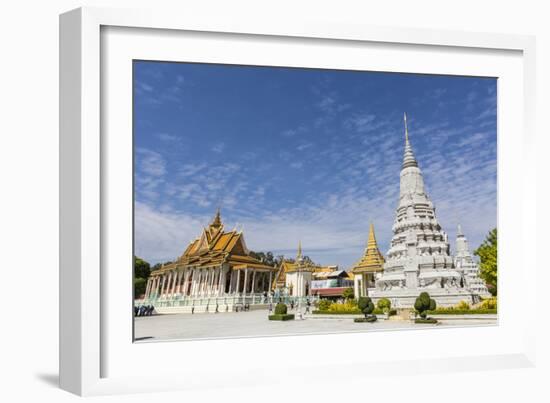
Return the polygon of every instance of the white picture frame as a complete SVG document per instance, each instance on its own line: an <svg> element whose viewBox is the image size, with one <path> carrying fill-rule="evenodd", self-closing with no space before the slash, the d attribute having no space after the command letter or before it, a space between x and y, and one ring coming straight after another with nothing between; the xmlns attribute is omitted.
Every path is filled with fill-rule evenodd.
<svg viewBox="0 0 550 403"><path fill-rule="evenodd" d="M528 36L350 25L312 20L301 22L239 19L219 20L145 10L123 10L96 8L82 8L60 15L60 382L62 388L80 395L145 392L228 386L237 383L243 386L274 381L268 374L260 370L264 364L239 359L256 356L277 346L289 354L283 363L270 361L271 370L281 369L277 382L291 381L289 367L304 373L303 378L328 376L321 371L308 375L307 369L327 365L345 372L360 370L366 376L382 367L390 374L405 374L409 371L433 372L526 367L534 365L535 329L530 321L535 312L519 312L514 308L506 278L537 278L535 255L527 253L527 234L535 232L534 198L535 188L535 163L533 158L534 139L535 41ZM195 40L214 35L216 41L240 40L243 48L231 47L229 52L210 57L209 61L234 62L230 57L240 57L239 61L270 63L272 55L255 52L246 53L247 45L267 42L282 49L291 42L304 46L314 44L337 49L370 46L384 52L391 46L388 60L410 51L426 54L426 60L409 60L403 71L459 75L463 51L481 59L475 71L487 76L495 69L493 57L502 57L505 99L499 98L499 244L514 245L514 251L499 253L499 326L490 328L435 330L433 343L444 347L443 340L463 340L474 335L489 335L496 338L491 347L468 345L446 351L414 351L405 345L385 354L384 349L368 356L357 349L352 360L331 357L322 364L313 360L305 365L299 354L307 343L324 343L342 340L360 345L365 334L282 337L140 344L140 359L145 368L157 356L186 357L186 365L178 370L167 361L154 373L141 374L134 355L136 348L123 326L131 319L131 281L131 248L127 236L128 214L115 224L117 215L108 213L125 207L127 193L115 197L116 189L128 190L123 181L131 182L127 157L119 170L110 163L113 153L127 153L127 136L104 135L119 129L125 134L130 105L126 105L128 82L103 80L105 57L123 57L117 65L107 66L110 74L122 74L135 46L120 46L140 33L140 48L150 53L144 57L168 59L174 43L181 39L178 34L192 33ZM232 365L232 374L210 367L194 353L193 343L199 343L207 357L225 354ZM397 347L405 336L411 341L419 337L417 331L386 333L387 343ZM442 52L455 59L456 71L434 56L433 52ZM113 261L128 263L128 272L108 270ZM536 297L534 290L521 298L523 304L534 306ZM523 155L522 166L510 167L514 152ZM149 41L165 41L154 52ZM322 67L337 66L329 63L347 63L344 58L330 62ZM521 263L521 270L514 274L511 270L516 262ZM227 350L228 344L238 351L247 351L239 355ZM514 193L513 185L519 185L522 191ZM118 108L113 121L111 107ZM235 375L247 371L246 379ZM109 47L118 49L116 54L109 53ZM103 35L110 32L115 35L107 39ZM380 58L380 69L384 68L384 58ZM118 241L113 249L112 238Z"/></svg>

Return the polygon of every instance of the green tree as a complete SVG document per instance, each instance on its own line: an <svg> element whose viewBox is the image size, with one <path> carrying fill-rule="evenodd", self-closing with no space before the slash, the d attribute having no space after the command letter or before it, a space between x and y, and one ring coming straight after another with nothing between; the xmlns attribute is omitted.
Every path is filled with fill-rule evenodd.
<svg viewBox="0 0 550 403"><path fill-rule="evenodd" d="M435 300L430 298L429 294L426 292L422 292L416 300L414 306L415 309L419 312L420 316L425 320L427 313L426 311L431 310L435 310L437 306Z"/></svg>
<svg viewBox="0 0 550 403"><path fill-rule="evenodd" d="M497 295L497 228L491 230L483 242L473 253L480 258L480 276L487 284L490 291L493 295Z"/></svg>
<svg viewBox="0 0 550 403"><path fill-rule="evenodd" d="M134 256L134 277L136 278L140 278L147 279L149 276L151 271L150 264L142 259L136 256Z"/></svg>
<svg viewBox="0 0 550 403"><path fill-rule="evenodd" d="M353 299L354 297L354 289L350 287L347 287L343 292L343 297L347 300Z"/></svg>
<svg viewBox="0 0 550 403"><path fill-rule="evenodd" d="M358 306L358 307L365 316L366 319L374 310L375 306L370 297L360 297L357 302Z"/></svg>
<svg viewBox="0 0 550 403"><path fill-rule="evenodd" d="M134 298L138 298L142 295L145 294L147 281L145 278L137 277L138 278L134 278Z"/></svg>

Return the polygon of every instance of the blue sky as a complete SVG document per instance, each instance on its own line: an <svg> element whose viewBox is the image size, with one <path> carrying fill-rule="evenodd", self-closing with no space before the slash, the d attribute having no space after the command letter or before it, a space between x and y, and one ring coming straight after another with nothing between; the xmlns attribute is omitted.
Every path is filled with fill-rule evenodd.
<svg viewBox="0 0 550 403"><path fill-rule="evenodd" d="M346 269L360 258L365 246L369 223L373 221L381 252L387 252L399 191L399 175L404 143L403 112L407 113L410 139L441 225L449 235L453 250L456 225L460 223L473 248L480 244L489 230L496 226L496 79L484 78L286 68L150 62L134 62L135 210L135 253L152 263L173 259L181 254L190 240L198 236L220 205L226 229L243 229L249 249L293 256L300 239L305 253L321 264L337 264Z"/></svg>

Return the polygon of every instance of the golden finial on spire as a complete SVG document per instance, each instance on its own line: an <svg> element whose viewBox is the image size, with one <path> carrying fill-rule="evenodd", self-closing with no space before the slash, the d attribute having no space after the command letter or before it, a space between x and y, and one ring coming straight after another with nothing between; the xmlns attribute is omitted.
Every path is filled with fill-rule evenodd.
<svg viewBox="0 0 550 403"><path fill-rule="evenodd" d="M221 211L220 207L218 207L214 218L211 224L211 226L215 227L219 227L222 225L221 218Z"/></svg>

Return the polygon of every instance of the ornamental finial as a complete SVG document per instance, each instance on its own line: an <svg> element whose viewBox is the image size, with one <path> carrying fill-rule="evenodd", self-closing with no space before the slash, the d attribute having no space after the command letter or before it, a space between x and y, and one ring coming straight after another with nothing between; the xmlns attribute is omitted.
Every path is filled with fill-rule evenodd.
<svg viewBox="0 0 550 403"><path fill-rule="evenodd" d="M407 144L409 142L408 133L407 121L406 112L404 112L404 118L405 134L405 140Z"/></svg>

